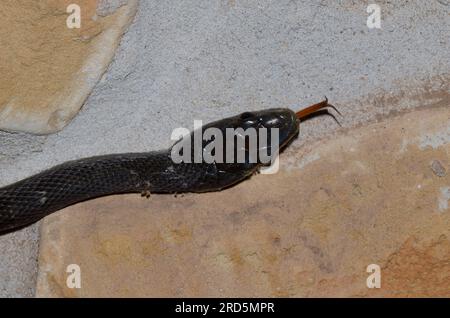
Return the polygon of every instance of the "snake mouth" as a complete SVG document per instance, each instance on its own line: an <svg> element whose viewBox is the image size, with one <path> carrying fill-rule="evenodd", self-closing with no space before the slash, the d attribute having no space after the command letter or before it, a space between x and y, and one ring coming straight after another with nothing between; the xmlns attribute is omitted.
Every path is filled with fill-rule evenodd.
<svg viewBox="0 0 450 318"><path fill-rule="evenodd" d="M337 110L337 108L333 105L328 103L328 99L325 95L325 100L307 107L295 113L298 120L299 121L305 120L310 118L316 115L326 115L330 116L341 126L340 122L339 122L333 114L329 112L330 111L326 108L330 108L332 109L341 116L343 115Z"/></svg>

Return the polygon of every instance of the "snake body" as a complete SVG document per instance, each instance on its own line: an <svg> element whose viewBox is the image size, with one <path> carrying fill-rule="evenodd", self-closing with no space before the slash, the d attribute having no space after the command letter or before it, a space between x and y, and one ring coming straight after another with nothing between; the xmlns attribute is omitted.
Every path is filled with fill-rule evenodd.
<svg viewBox="0 0 450 318"><path fill-rule="evenodd" d="M171 156L171 148L165 150L140 153L112 154L81 159L67 162L0 189L0 232L9 232L31 224L48 215L63 208L79 202L102 196L123 193L175 193L217 191L233 185L245 179L254 173L263 163L246 161L242 163L192 162L174 163ZM212 127L224 132L228 128L278 128L280 150L298 133L298 119L295 113L288 109L270 109L256 112L246 112L237 116L223 119L203 126L202 131ZM185 142L193 139L193 132L178 142ZM271 156L275 155L277 150L273 149ZM207 146L205 140L203 147Z"/></svg>

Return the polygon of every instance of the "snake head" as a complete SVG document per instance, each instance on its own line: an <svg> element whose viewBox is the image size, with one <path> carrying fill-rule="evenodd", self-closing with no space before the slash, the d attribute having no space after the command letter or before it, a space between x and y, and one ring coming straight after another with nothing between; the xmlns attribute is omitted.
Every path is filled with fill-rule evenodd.
<svg viewBox="0 0 450 318"><path fill-rule="evenodd" d="M286 146L298 133L299 129L299 121L296 113L286 108L277 108L250 112L246 112L239 115L237 120L238 124L236 126L241 127L244 131L251 130L255 130L257 137L257 145L252 145L250 140L245 139L245 151L249 153L249 157L256 150L257 154L253 154L253 156L257 155L257 163L261 165L269 165L278 154L280 150ZM248 136L237 133L236 136L239 138L245 138Z"/></svg>
<svg viewBox="0 0 450 318"><path fill-rule="evenodd" d="M174 163L182 163L177 167L181 167L179 174L196 172L194 177L195 183L187 189L180 189L198 192L219 190L232 185L255 173L259 167L271 165L281 150L287 146L298 134L300 121L306 119L315 114L320 114L328 108L334 108L326 99L319 103L308 107L296 113L288 108L279 108L248 112L242 114L206 124L190 133L174 144L170 150L171 158ZM181 158L181 160L174 160L174 157Z"/></svg>
<svg viewBox="0 0 450 318"><path fill-rule="evenodd" d="M205 133L210 128L220 131L223 137L222 152L224 156L223 161L215 161L221 171L245 171L252 174L260 165L270 165L278 154L280 149L284 147L298 134L299 122L296 113L287 108L279 108L249 112L245 112L239 115L208 124L202 128ZM208 147L208 140L202 145L205 151Z"/></svg>
<svg viewBox="0 0 450 318"><path fill-rule="evenodd" d="M256 172L261 165L270 165L275 159L281 149L298 134L298 119L294 111L279 108L244 113L207 124L185 136L170 148L171 158L174 163L181 163L181 168L187 170L191 168L204 174L201 178L202 182L196 182L196 191L201 191L205 189L211 190L214 183L214 189L224 188Z"/></svg>

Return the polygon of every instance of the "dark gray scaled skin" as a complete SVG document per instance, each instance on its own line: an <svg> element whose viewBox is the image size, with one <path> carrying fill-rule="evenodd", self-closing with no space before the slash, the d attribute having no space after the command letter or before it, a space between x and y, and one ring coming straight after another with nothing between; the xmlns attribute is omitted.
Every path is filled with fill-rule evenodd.
<svg viewBox="0 0 450 318"><path fill-rule="evenodd" d="M228 163L194 163L174 163L171 156L171 149L162 151L137 153L114 154L87 158L67 162L0 189L0 233L10 232L33 223L54 212L76 203L102 196L125 193L177 193L219 191L243 180L255 173L262 163L258 162ZM294 112L288 109L270 109L256 112L247 112L240 115L220 120L203 126L202 131L210 127L219 128L225 134L226 128L279 128L279 144L281 149L298 134L298 121ZM192 159L194 155L193 132L174 144L191 141ZM270 155L277 155L279 149L269 149ZM204 140L202 147L206 145ZM270 145L270 140L266 144Z"/></svg>

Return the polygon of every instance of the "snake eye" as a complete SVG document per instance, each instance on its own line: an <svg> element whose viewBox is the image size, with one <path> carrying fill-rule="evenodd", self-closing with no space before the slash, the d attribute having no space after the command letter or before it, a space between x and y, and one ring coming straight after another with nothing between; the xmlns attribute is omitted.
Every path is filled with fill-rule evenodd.
<svg viewBox="0 0 450 318"><path fill-rule="evenodd" d="M254 115L250 112L245 112L241 114L240 118L243 119L247 119L252 117Z"/></svg>

